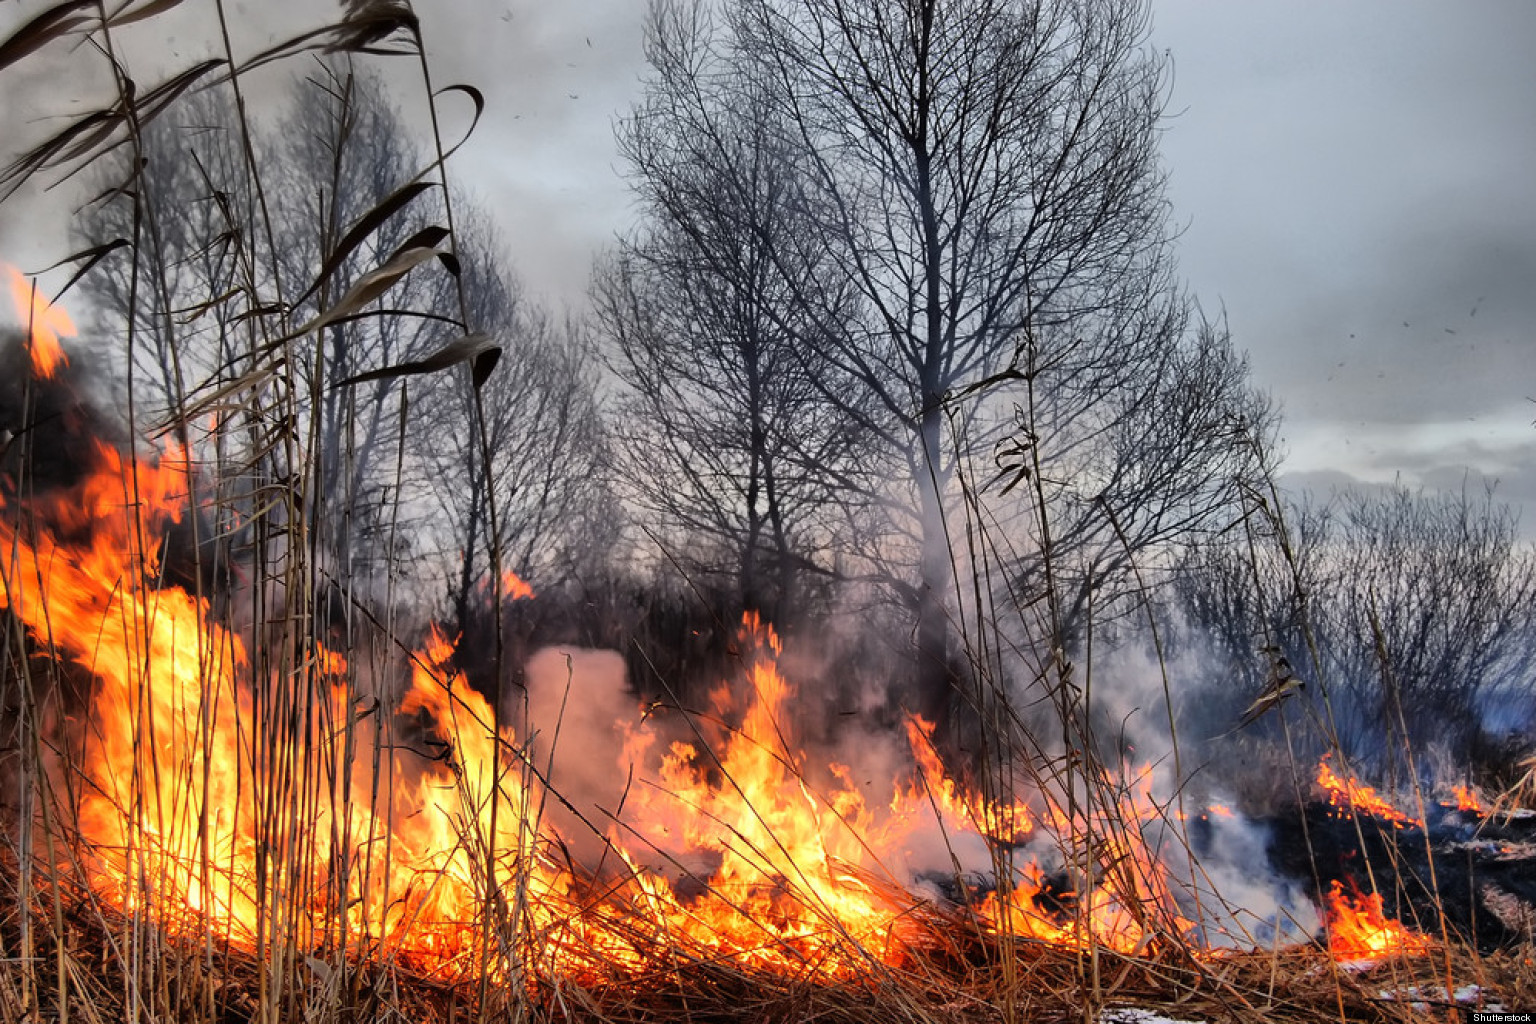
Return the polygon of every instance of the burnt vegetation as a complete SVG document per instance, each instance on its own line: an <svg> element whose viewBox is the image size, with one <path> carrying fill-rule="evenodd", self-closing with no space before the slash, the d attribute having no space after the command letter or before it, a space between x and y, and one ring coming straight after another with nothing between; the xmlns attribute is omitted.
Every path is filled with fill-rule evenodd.
<svg viewBox="0 0 1536 1024"><path fill-rule="evenodd" d="M1171 74L1140 0L657 0L647 23L648 73L616 134L637 217L595 267L587 309L558 316L518 285L491 216L454 177L455 153L490 111L473 85L436 81L419 15L399 0L345 2L330 26L254 46L221 1L204 11L210 54L145 81L149 34L180 2L67 3L18 19L0 46L0 77L49 60L111 82L111 101L46 126L0 170L0 196L17 203L63 182L80 198L57 264L19 292L23 322L0 346L0 539L4 539L0 1017L9 1020L259 1021L1090 1020L1115 1007L1170 1005L1211 1020L1406 1020L1430 1006L1533 1005L1536 556L1495 494L1436 495L1398 487L1293 497L1276 486L1278 416L1228 332L1179 281L1158 141ZM970 823L902 874L859 845L902 796ZM1326 901L1336 885L1372 900L1426 944L1373 951L1377 973L1351 973ZM694 809L727 836L690 850L646 813L686 781ZM443 808L446 851L395 886L388 864L418 855L394 825ZM41 280L84 327L51 371L38 362ZM768 801L789 792L813 818L818 864L796 863ZM124 550L99 591L62 592L113 531ZM873 930L836 908L816 872L896 915ZM624 678L560 661L534 657L549 646L618 651ZM752 945L696 927L713 900L747 923ZM1243 869L1264 907L1233 905L1220 880ZM738 776L753 757L776 786L761 794ZM218 757L240 764L227 789L212 781ZM156 845L178 828L192 839L173 857ZM444 891L473 897L435 919ZM1330 795L1319 760L1349 780Z"/></svg>

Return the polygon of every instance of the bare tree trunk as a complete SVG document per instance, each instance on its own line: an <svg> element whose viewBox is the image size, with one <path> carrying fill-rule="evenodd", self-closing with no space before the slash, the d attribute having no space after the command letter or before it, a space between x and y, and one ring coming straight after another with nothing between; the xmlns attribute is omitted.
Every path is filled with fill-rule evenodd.
<svg viewBox="0 0 1536 1024"><path fill-rule="evenodd" d="M751 422L749 437L749 475L747 491L747 527L742 556L740 598L744 610L761 610L762 598L759 589L758 574L759 550L764 524L760 506L762 496L766 441L762 409L762 386L756 346L749 339L744 346L744 367L747 379L748 414Z"/></svg>
<svg viewBox="0 0 1536 1024"><path fill-rule="evenodd" d="M777 592L774 600L765 611L773 622L785 622L788 615L792 615L798 611L796 583L799 572L793 558L793 553L780 498L773 459L769 456L765 458L764 477L767 493L768 513L773 535L776 557Z"/></svg>
<svg viewBox="0 0 1536 1024"><path fill-rule="evenodd" d="M949 471L941 460L942 432L941 412L935 395L922 416L922 459L916 473L922 519L919 587L916 600L916 689L914 710L937 725L936 736L947 737L954 679L951 671L948 608L951 576L949 544L945 527L943 490Z"/></svg>
<svg viewBox="0 0 1536 1024"><path fill-rule="evenodd" d="M453 595L454 612L457 626L462 630L466 626L470 608L470 598L475 580L475 554L480 540L480 527L483 514L484 498L482 485L483 471L479 466L471 466L466 471L470 477L470 489L464 524L463 549L460 554L459 579Z"/></svg>
<svg viewBox="0 0 1536 1024"><path fill-rule="evenodd" d="M924 2L921 13L921 30L916 52L917 84L916 131L911 143L916 179L916 197L921 216L924 334L920 372L922 409L919 437L922 457L917 469L916 482L920 497L922 543L917 618L919 698L926 716L936 722L936 736L949 736L952 675L950 668L947 610L949 593L950 555L945 519L944 497L951 470L943 448L943 377L947 351L943 297L944 277L944 248L934 194L930 140L930 113L933 100L930 66L934 3Z"/></svg>

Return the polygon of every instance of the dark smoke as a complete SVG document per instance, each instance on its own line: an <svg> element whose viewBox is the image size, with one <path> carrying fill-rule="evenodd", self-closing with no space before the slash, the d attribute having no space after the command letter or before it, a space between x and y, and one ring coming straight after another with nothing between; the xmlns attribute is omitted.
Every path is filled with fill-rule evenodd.
<svg viewBox="0 0 1536 1024"><path fill-rule="evenodd" d="M93 397L101 392L100 382L88 363L76 358L59 366L53 379L35 380L24 335L18 331L7 331L0 343L0 452L0 485L8 502L17 494L40 493L76 485L95 468L98 442L120 447L127 442L127 433L117 418L105 414Z"/></svg>
<svg viewBox="0 0 1536 1024"><path fill-rule="evenodd" d="M100 446L126 451L132 442L129 428L122 418L110 410L109 387L97 364L77 349L68 351L69 361L58 365L52 378L38 379L33 373L25 333L11 329L0 336L0 499L12 516L38 498L75 487L100 468ZM191 514L184 510L179 522L170 524L159 541L160 583L211 597L219 588L215 559L205 552L203 559L196 557L194 538L212 535L205 522L196 530ZM46 527L61 541L73 544L89 539L77 535L90 525L71 530L51 521ZM149 445L138 445L138 457L153 459Z"/></svg>

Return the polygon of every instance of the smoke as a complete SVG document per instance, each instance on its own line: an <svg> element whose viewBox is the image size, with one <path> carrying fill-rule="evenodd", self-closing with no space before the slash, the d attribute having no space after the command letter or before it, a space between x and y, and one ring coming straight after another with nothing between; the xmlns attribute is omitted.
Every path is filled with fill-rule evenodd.
<svg viewBox="0 0 1536 1024"><path fill-rule="evenodd" d="M862 833L869 843L865 865L884 878L938 901L958 899L957 886L990 890L999 862L1032 867L1058 895L1094 883L1072 847L1084 837L1059 834L1046 825L1046 807L1062 794L1031 792L1028 778L1013 779L1013 788L1032 816L1033 831L983 837L971 821L944 816L919 769L904 729L871 712L881 697L876 679L851 681L830 676L843 661L833 644L789 642L777 664L796 691L781 710L780 730L802 784L825 806L852 791L869 819ZM1101 655L1089 676L1095 706L1089 719L1105 738L1100 752L1122 794L1119 811L1164 873L1178 910L1209 944L1259 945L1310 936L1319 922L1303 881L1285 878L1269 867L1270 828L1231 809L1240 802L1202 762L1203 747L1185 745L1176 771L1162 671L1153 652L1130 642ZM654 826L673 809L661 777L661 758L681 743L698 750L705 739L717 752L742 712L744 679L714 681L734 686L733 701L721 697L702 715L643 707L627 685L623 660L616 652L555 646L538 651L528 662L524 725L535 765L560 796L545 812L576 860L590 867L604 862L606 833L617 837L655 870L707 877L714 865L712 856L682 836ZM1192 648L1164 663L1176 708L1181 681L1205 678L1201 655ZM894 799L915 794L919 813L888 829ZM631 828L658 844L655 858L646 854Z"/></svg>
<svg viewBox="0 0 1536 1024"><path fill-rule="evenodd" d="M544 648L534 653L526 665L526 704L514 711L523 715L522 735L526 736L534 765L560 799L551 800L545 813L580 862L592 865L600 859L613 814L619 810L630 778L624 755L631 730L640 725L641 706L628 687L623 658L615 651L564 646Z"/></svg>
<svg viewBox="0 0 1536 1024"><path fill-rule="evenodd" d="M1229 707L1243 708L1255 694L1246 692L1251 680L1216 664L1204 645L1188 639L1175 650L1158 652L1146 637L1131 634L1095 652L1091 663L1076 666L1077 681L1089 705L1086 716L1090 744L1100 762L1126 786L1128 802L1144 790L1157 812L1138 814L1140 836L1165 869L1181 914L1194 923L1202 940L1213 945L1283 942L1310 937L1319 925L1317 909L1308 897L1306 880L1289 878L1272 868L1269 855L1273 832L1267 824L1243 815L1250 766L1237 770L1233 745L1206 739L1232 730L1239 723L1236 713L1227 718ZM1050 852L1031 848L1045 863Z"/></svg>
<svg viewBox="0 0 1536 1024"><path fill-rule="evenodd" d="M705 772L725 790L733 783L715 776L717 768L702 746L719 753L749 701L741 679L719 680L714 706L700 715L640 702L627 684L623 659L614 651L561 646L539 649L526 663L526 698L516 710L536 769L545 776L556 794L544 812L576 859L590 868L602 861L607 846L603 834L616 835L631 850L638 850L631 827L662 843L654 867L673 875L679 869L703 878L713 869L715 857L695 849L679 834L659 840L650 815L675 809L661 779L663 758L683 744L698 752ZM779 666L797 689L779 724L785 746L795 757L796 786L804 785L821 806L831 806L831 794L857 793L864 809L879 823L899 790L914 784L913 755L901 730L867 726L853 716L828 726L822 712L843 702L833 688L817 692L811 672L821 660L802 645L799 655L786 652ZM993 860L985 840L976 834L943 827L936 815L894 835L900 842L867 850L874 871L901 885L917 885L925 877L987 871ZM858 826L849 820L850 837Z"/></svg>
<svg viewBox="0 0 1536 1024"><path fill-rule="evenodd" d="M127 434L118 420L102 412L97 401L100 385L88 362L78 359L60 366L52 379L34 380L25 334L14 330L0 339L0 438L4 439L0 462L8 491L22 485L40 491L71 487L87 476L97 460L97 444L124 445Z"/></svg>
<svg viewBox="0 0 1536 1024"><path fill-rule="evenodd" d="M1264 946L1307 940L1321 927L1317 909L1307 894L1305 880L1283 878L1269 866L1270 829L1234 813L1230 816L1206 814L1194 844L1197 863L1193 880L1174 857L1169 864L1182 887L1185 903L1198 908L1196 918L1202 940L1210 945Z"/></svg>

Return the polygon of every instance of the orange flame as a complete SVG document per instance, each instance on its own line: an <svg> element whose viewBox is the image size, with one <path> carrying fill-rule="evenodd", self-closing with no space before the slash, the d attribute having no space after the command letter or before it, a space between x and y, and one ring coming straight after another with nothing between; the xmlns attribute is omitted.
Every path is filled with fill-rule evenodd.
<svg viewBox="0 0 1536 1024"><path fill-rule="evenodd" d="M1453 785L1452 790L1456 802L1455 806L1458 811L1483 814L1485 810L1477 792L1471 787L1466 785Z"/></svg>
<svg viewBox="0 0 1536 1024"><path fill-rule="evenodd" d="M1430 943L1428 938L1410 930L1396 920L1385 917L1381 893L1360 894L1351 883L1349 894L1339 880L1334 880L1326 898L1328 940L1330 952L1339 960L1370 960L1393 955L1417 955L1428 951Z"/></svg>
<svg viewBox="0 0 1536 1024"><path fill-rule="evenodd" d="M1331 755L1325 754L1319 762L1316 781L1327 795L1330 804L1337 814L1348 815L1363 812L1374 817L1392 822L1395 827L1423 826L1419 820L1404 814L1377 793L1374 788L1361 783L1353 777L1345 778L1338 775L1329 762Z"/></svg>
<svg viewBox="0 0 1536 1024"><path fill-rule="evenodd" d="M1015 845L1023 842L1035 828L1028 806L1018 801L1007 804L979 799L975 795L963 792L953 779L948 777L932 739L936 724L914 714L905 721L909 744L922 775L893 802L892 809L900 814L909 814L927 800L931 800L945 828L951 832L973 832L999 843Z"/></svg>
<svg viewBox="0 0 1536 1024"><path fill-rule="evenodd" d="M797 973L819 960L836 975L859 970L866 955L898 963L911 937L907 901L892 899L892 881L872 854L880 845L867 839L876 823L842 766L829 766L834 783L826 794L813 789L802 772L804 758L789 741L789 727L781 716L793 690L777 669L778 637L755 613L747 613L741 639L750 695L739 727L728 734L718 755L675 741L663 757L658 786L646 787L631 796L633 829L651 850L678 859L705 852L719 861L707 878L712 898L685 903L662 875L642 876L646 909L659 937L677 935L711 951L730 952L754 965ZM654 738L638 732L632 735L631 754L642 755ZM722 688L713 697L723 715L732 711L733 696ZM894 841L903 830L897 825L884 838ZM630 855L633 865L647 858Z"/></svg>
<svg viewBox="0 0 1536 1024"><path fill-rule="evenodd" d="M750 614L741 628L743 694L716 691L717 720L698 723L695 742L666 741L652 720L630 724L624 758L642 769L607 831L606 875L596 878L573 865L541 810L549 798L526 746L452 664L453 643L436 631L412 660L410 685L396 702L362 689L345 657L314 642L250 652L241 636L217 622L205 602L169 585L158 585L158 535L186 513L189 466L179 451L148 464L98 444L92 469L77 485L30 502L27 515L0 518L0 546L9 552L0 604L21 618L35 642L86 668L97 679L92 710L59 770L77 771L78 819L88 879L104 902L149 914L172 935L220 934L257 951L280 928L300 949L339 944L348 957L385 959L451 979L481 970L487 933L505 973L517 964L579 978L652 970L680 955L723 960L788 974L848 977L875 961L899 966L924 939L921 903L905 889L904 857L937 827L991 849L1001 886L974 907L986 927L1044 941L1140 950L1162 929L1182 930L1166 876L1138 826L1158 815L1146 769L1122 783L1100 780L1108 806L981 799L948 777L921 718L907 723L917 777L893 780L889 805L867 803L846 766L810 764L785 717L795 691L776 665L781 643L770 626ZM1046 910L1045 874L1017 849L1045 829L1093 854L1100 868L1076 867L1065 909Z"/></svg>
<svg viewBox="0 0 1536 1024"><path fill-rule="evenodd" d="M1096 849L1097 868L1080 878L1080 891L1056 893L1057 900L1071 904L1068 913L1043 914L1040 908L1043 874L1033 861L1016 871L1006 901L1001 890L982 904L982 915L998 929L1041 941L1080 945L1098 943L1125 954L1141 953L1158 935L1177 936L1190 932L1195 923L1179 914L1171 883L1154 847L1143 838L1142 828L1165 820L1164 812L1153 798L1150 766L1135 771L1123 770L1121 782L1102 777L1092 793L1098 798L1069 811L1047 796L1047 818L1052 832L1076 849Z"/></svg>
<svg viewBox="0 0 1536 1024"><path fill-rule="evenodd" d="M248 947L262 934L262 922L285 918L300 942L315 942L341 928L358 949L391 951L426 969L447 969L465 943L444 940L444 927L462 941L467 914L483 893L463 830L482 822L495 740L484 725L492 720L482 698L440 671L442 656L434 646L419 663L403 711L428 706L450 727L455 763L421 767L397 749L376 775L362 756L342 781L296 795L286 778L336 779L323 767L369 740L368 710L345 685L346 659L317 646L268 681L262 700L294 707L306 692L318 695L314 715L332 741L282 733L281 716L260 715L250 682L251 661L241 639L210 619L207 605L175 587L152 585L159 569L151 537L181 516L187 493L187 462L173 451L151 466L98 444L94 471L75 486L39 501L26 521L48 524L23 536L9 521L0 524L0 543L9 553L0 603L22 618L33 636L88 669L97 681L90 724L78 739L79 821L91 883L108 901L129 910L149 906L162 926L175 934L217 929ZM496 833L507 864L528 853L522 814L515 806ZM387 870L372 863L371 849L392 845ZM388 786L401 778L415 778L414 786Z"/></svg>
<svg viewBox="0 0 1536 1024"><path fill-rule="evenodd" d="M511 570L505 570L501 576L502 593L513 600L532 599L536 596L533 588L517 574Z"/></svg>
<svg viewBox="0 0 1536 1024"><path fill-rule="evenodd" d="M13 302L18 316L29 333L29 348L34 375L39 379L51 379L61 365L67 365L68 361L62 349L60 337L74 337L77 331L67 311L50 304L26 277L15 266L4 265Z"/></svg>

